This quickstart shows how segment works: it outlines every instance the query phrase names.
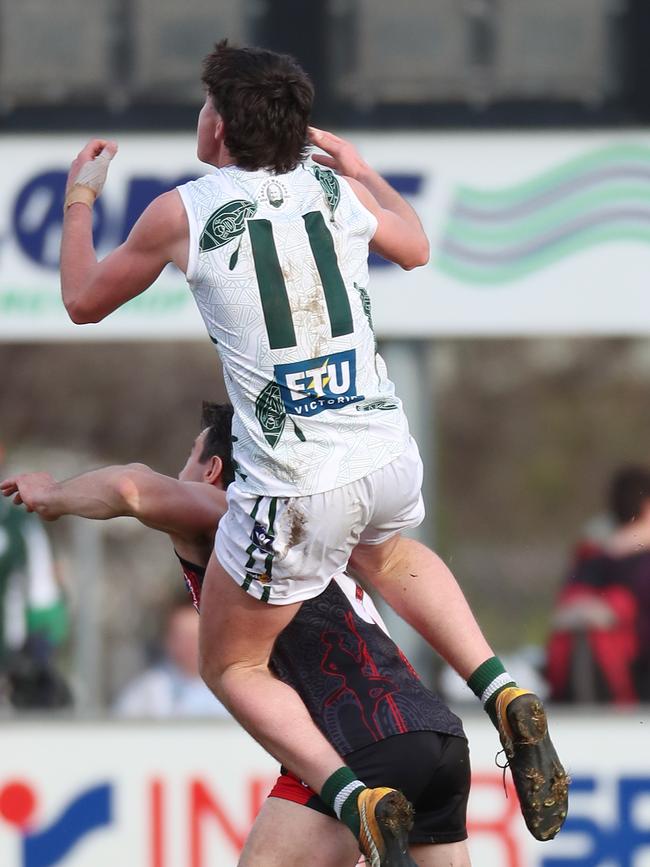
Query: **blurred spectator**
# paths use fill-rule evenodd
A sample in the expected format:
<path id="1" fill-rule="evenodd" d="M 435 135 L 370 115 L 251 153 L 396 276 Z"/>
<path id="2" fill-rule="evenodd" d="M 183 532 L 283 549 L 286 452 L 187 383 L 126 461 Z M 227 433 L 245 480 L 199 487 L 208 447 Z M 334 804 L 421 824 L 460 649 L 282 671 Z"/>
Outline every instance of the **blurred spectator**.
<path id="1" fill-rule="evenodd" d="M 584 561 L 604 553 L 608 541 L 618 527 L 612 515 L 608 511 L 591 517 L 584 526 L 581 535 L 572 552 L 572 572 Z"/>
<path id="2" fill-rule="evenodd" d="M 205 685 L 199 676 L 198 649 L 199 618 L 188 595 L 175 601 L 167 617 L 164 636 L 164 658 L 160 663 L 144 672 L 126 687 L 116 701 L 114 711 L 118 716 L 129 717 L 228 717 L 228 713 Z"/>
<path id="3" fill-rule="evenodd" d="M 602 542 L 600 552 L 592 551 L 589 556 L 578 560 L 559 598 L 553 621 L 553 631 L 548 649 L 548 672 L 552 698 L 559 701 L 609 701 L 620 703 L 650 700 L 650 471 L 643 467 L 629 466 L 618 471 L 612 480 L 609 493 L 609 509 L 616 528 Z"/>
<path id="4" fill-rule="evenodd" d="M 60 707 L 70 704 L 72 699 L 67 686 L 53 664 L 54 651 L 66 638 L 68 630 L 67 611 L 55 571 L 49 540 L 40 519 L 9 500 L 0 497 L 0 670 L 4 683 L 4 690 L 11 704 L 22 709 Z M 3 474 L 4 450 L 0 444 L 0 478 Z"/>

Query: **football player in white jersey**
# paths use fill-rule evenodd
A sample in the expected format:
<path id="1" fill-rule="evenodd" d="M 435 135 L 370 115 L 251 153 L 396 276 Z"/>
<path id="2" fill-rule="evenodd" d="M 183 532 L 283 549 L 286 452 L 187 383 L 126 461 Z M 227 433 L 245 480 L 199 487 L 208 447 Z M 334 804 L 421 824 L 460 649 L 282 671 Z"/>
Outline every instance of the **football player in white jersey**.
<path id="1" fill-rule="evenodd" d="M 122 246 L 98 263 L 92 243 L 92 208 L 117 145 L 100 139 L 90 142 L 73 163 L 67 184 L 61 257 L 62 297 L 73 322 L 95 322 L 147 288 L 170 261 L 184 271 L 210 336 L 221 355 L 226 385 L 234 408 L 233 436 L 237 478 L 228 493 L 228 512 L 220 524 L 203 591 L 201 634 L 203 676 L 222 702 L 268 751 L 306 782 L 356 834 L 373 867 L 411 865 L 405 841 L 411 819 L 409 803 L 395 790 L 365 788 L 314 725 L 297 693 L 273 677 L 267 664 L 275 639 L 296 614 L 302 601 L 316 596 L 351 562 L 401 615 L 468 679 L 507 740 L 523 747 L 514 751 L 513 774 L 523 761 L 519 799 L 549 805 L 526 821 L 536 837 L 553 837 L 566 815 L 566 779 L 547 734 L 545 715 L 537 698 L 517 689 L 486 643 L 453 576 L 433 552 L 399 533 L 421 522 L 424 512 L 420 492 L 422 465 L 402 408 L 376 350 L 367 291 L 367 254 L 371 249 L 408 270 L 428 262 L 429 243 L 416 213 L 345 140 L 308 126 L 314 89 L 303 71 L 291 58 L 258 49 L 235 48 L 221 42 L 204 63 L 205 102 L 198 120 L 197 153 L 215 172 L 154 199 Z M 542 782 L 542 795 L 524 791 L 531 762 Z M 306 161 L 308 139 L 326 153 Z M 524 730 L 534 721 L 533 748 Z"/>

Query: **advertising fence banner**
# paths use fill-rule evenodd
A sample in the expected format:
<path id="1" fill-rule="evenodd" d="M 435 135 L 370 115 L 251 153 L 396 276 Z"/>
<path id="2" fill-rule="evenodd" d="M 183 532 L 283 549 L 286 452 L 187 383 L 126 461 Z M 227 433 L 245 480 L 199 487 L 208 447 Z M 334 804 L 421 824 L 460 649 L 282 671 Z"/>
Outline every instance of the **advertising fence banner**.
<path id="1" fill-rule="evenodd" d="M 647 302 L 650 261 L 650 136 L 641 132 L 575 133 L 354 134 L 353 138 L 364 154 L 417 209 L 432 243 L 430 264 L 408 274 L 372 255 L 370 292 L 378 337 L 428 337 L 443 335 L 639 334 L 650 331 L 650 306 Z M 182 275 L 169 266 L 153 287 L 99 325 L 75 326 L 68 321 L 59 298 L 58 259 L 65 178 L 70 161 L 84 142 L 79 136 L 3 136 L 0 176 L 0 340 L 31 340 L 203 338 L 204 329 Z M 195 158 L 194 136 L 158 133 L 120 136 L 120 151 L 111 166 L 107 186 L 95 209 L 95 240 L 101 256 L 123 241 L 140 213 L 155 196 L 205 171 Z"/>
<path id="2" fill-rule="evenodd" d="M 249 828 L 277 775 L 277 765 L 235 723 L 50 723 L 33 721 L 2 724 L 2 762 L 0 766 L 0 864 L 4 867 L 112 867 L 234 867 Z M 498 740 L 487 718 L 471 715 L 466 726 L 472 753 L 473 785 L 469 811 L 470 846 L 474 867 L 643 867 L 650 864 L 650 755 L 647 744 L 650 715 L 645 709 L 627 714 L 579 711 L 552 715 L 554 741 L 572 776 L 569 817 L 563 830 L 553 842 L 537 843 L 527 833 L 510 780 L 494 763 Z"/>

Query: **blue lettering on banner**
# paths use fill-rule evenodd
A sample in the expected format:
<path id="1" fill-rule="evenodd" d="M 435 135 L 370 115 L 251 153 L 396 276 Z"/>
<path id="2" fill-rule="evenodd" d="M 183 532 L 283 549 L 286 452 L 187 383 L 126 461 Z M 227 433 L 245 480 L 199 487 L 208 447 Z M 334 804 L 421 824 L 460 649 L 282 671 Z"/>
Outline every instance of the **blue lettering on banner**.
<path id="1" fill-rule="evenodd" d="M 38 175 L 29 180 L 19 193 L 14 203 L 13 223 L 16 240 L 23 253 L 34 262 L 46 268 L 57 269 L 59 265 L 59 252 L 63 213 L 63 205 L 67 173 L 63 171 L 49 171 Z M 105 221 L 103 205 L 99 200 L 94 210 L 94 240 L 96 244 L 100 241 L 104 229 Z"/>
<path id="2" fill-rule="evenodd" d="M 13 206 L 12 225 L 17 244 L 25 256 L 38 266 L 53 270 L 59 267 L 59 244 L 63 216 L 62 211 L 67 171 L 62 169 L 51 169 L 31 177 L 17 193 Z M 97 248 L 111 249 L 123 242 L 138 218 L 148 205 L 159 195 L 191 180 L 193 176 L 184 175 L 172 180 L 161 176 L 133 175 L 129 180 L 122 208 L 116 212 L 108 207 L 106 198 L 98 198 L 94 210 L 94 241 Z M 385 177 L 397 191 L 408 197 L 417 196 L 421 191 L 424 180 L 423 174 L 403 173 L 389 173 Z M 368 261 L 371 267 L 387 266 L 391 263 L 372 253 Z"/>
<path id="3" fill-rule="evenodd" d="M 356 395 L 356 354 L 354 350 L 348 350 L 300 362 L 278 365 L 274 367 L 275 379 L 280 387 L 282 399 L 287 413 L 300 416 L 312 416 L 329 409 L 338 409 L 364 399 L 363 395 Z"/>
<path id="4" fill-rule="evenodd" d="M 37 265 L 53 270 L 59 268 L 59 252 L 63 213 L 63 206 L 67 172 L 62 170 L 51 170 L 37 175 L 29 179 L 18 193 L 14 203 L 12 221 L 16 242 L 25 256 Z M 93 232 L 95 247 L 113 248 L 125 240 L 136 221 L 149 204 L 159 195 L 191 180 L 191 176 L 185 175 L 172 180 L 157 177 L 133 176 L 128 183 L 122 214 L 107 213 L 106 200 L 101 197 L 95 202 Z"/>
<path id="5" fill-rule="evenodd" d="M 129 183 L 124 214 L 120 231 L 119 244 L 125 240 L 138 218 L 150 203 L 160 195 L 195 178 L 188 176 L 181 177 L 171 182 L 159 177 L 142 177 L 136 176 L 131 179 Z"/>
<path id="6" fill-rule="evenodd" d="M 544 857 L 540 863 L 540 867 L 600 867 L 605 864 L 615 867 L 634 867 L 638 862 L 637 857 L 643 850 L 650 853 L 650 828 L 646 822 L 641 826 L 638 814 L 639 801 L 650 797 L 650 777 L 623 777 L 618 780 L 616 812 L 613 825 L 609 821 L 599 822 L 591 816 L 576 815 L 574 807 L 570 808 L 568 816 L 558 839 L 562 841 L 571 835 L 577 835 L 589 843 L 589 851 L 585 854 L 570 856 Z M 575 777 L 572 782 L 570 792 L 572 796 L 582 793 L 595 793 L 597 786 L 594 777 Z"/>

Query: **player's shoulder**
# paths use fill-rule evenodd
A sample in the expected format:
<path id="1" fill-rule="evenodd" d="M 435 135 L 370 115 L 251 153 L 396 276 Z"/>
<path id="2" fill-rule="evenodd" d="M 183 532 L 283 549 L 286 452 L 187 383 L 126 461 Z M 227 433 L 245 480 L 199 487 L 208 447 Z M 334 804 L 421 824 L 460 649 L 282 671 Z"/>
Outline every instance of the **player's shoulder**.
<path id="1" fill-rule="evenodd" d="M 141 218 L 150 226 L 155 224 L 161 228 L 167 227 L 167 230 L 175 225 L 177 221 L 184 217 L 185 213 L 183 202 L 178 189 L 172 189 L 161 194 L 151 201 L 145 210 Z"/>
<path id="2" fill-rule="evenodd" d="M 178 190 L 174 189 L 161 194 L 150 203 L 136 224 L 129 240 L 143 247 L 149 248 L 172 244 L 187 236 L 187 219 L 184 205 Z"/>

